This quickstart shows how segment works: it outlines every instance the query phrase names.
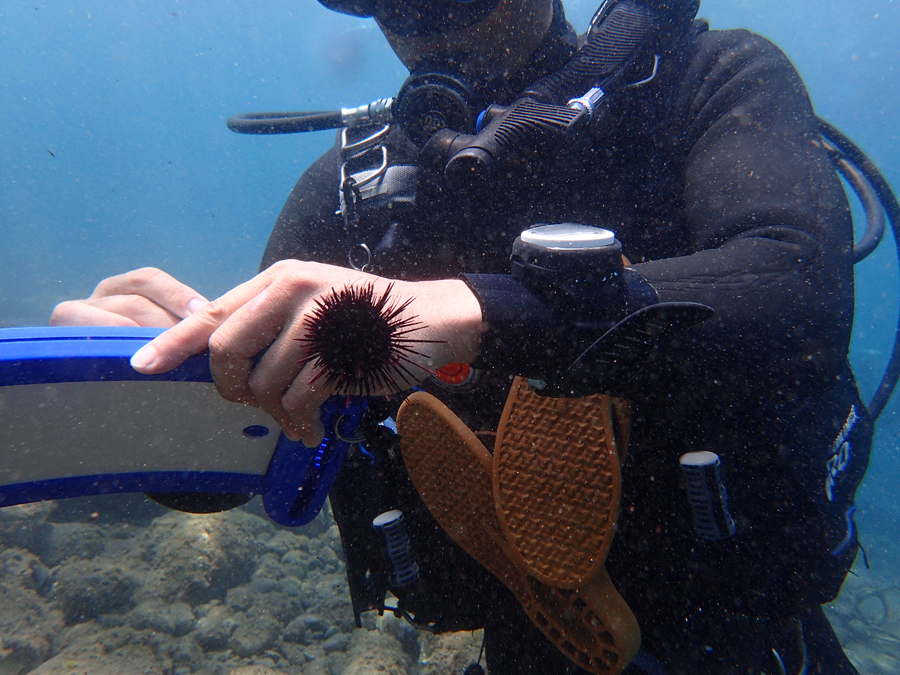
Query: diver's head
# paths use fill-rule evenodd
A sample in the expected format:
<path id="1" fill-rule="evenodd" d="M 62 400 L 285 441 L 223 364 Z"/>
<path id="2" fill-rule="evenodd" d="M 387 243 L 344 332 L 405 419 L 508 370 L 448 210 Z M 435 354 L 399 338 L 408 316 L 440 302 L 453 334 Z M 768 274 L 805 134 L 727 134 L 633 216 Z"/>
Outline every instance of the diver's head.
<path id="1" fill-rule="evenodd" d="M 574 54 L 577 39 L 563 12 L 561 0 L 319 0 L 326 8 L 361 17 L 374 17 L 396 54 L 411 73 L 395 98 L 391 112 L 411 141 L 422 147 L 438 130 L 446 128 L 462 133 L 475 133 L 479 114 L 492 103 L 510 103 L 525 86 L 562 66 Z"/>
<path id="2" fill-rule="evenodd" d="M 425 64 L 434 65 L 446 63 L 471 80 L 484 81 L 511 77 L 520 71 L 547 35 L 553 19 L 553 0 L 319 0 L 322 5 L 335 11 L 362 17 L 374 17 L 401 62 L 412 72 L 422 69 Z"/>

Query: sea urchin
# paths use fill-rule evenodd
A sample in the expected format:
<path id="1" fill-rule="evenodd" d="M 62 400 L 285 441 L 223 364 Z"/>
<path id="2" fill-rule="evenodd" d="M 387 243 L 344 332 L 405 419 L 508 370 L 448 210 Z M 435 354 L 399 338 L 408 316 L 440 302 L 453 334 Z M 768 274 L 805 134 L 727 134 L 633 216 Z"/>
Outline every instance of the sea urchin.
<path id="1" fill-rule="evenodd" d="M 322 378 L 327 386 L 336 385 L 338 393 L 370 395 L 380 390 L 387 393 L 400 392 L 406 383 L 417 379 L 404 364 L 412 364 L 411 355 L 426 356 L 414 349 L 412 345 L 439 341 L 414 339 L 409 335 L 426 327 L 415 315 L 401 316 L 413 300 L 408 299 L 399 304 L 389 297 L 394 285 L 390 283 L 380 297 L 376 295 L 374 283 L 350 284 L 339 290 L 334 289 L 327 295 L 316 300 L 316 307 L 304 321 L 305 335 L 297 340 L 304 345 L 306 352 L 301 364 L 311 363 L 321 370 L 312 381 Z"/>

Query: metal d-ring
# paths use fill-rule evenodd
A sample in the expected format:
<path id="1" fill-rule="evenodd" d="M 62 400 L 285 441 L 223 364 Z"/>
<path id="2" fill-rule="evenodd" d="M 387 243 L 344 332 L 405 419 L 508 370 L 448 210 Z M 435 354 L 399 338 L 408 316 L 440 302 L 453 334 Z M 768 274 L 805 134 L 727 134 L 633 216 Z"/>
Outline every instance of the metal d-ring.
<path id="1" fill-rule="evenodd" d="M 353 261 L 353 247 L 348 252 L 348 261 L 352 269 L 362 272 L 366 272 L 372 261 L 372 254 L 370 249 L 365 242 L 356 245 L 360 247 L 366 252 L 366 262 L 359 266 Z"/>
<path id="2" fill-rule="evenodd" d="M 339 415 L 336 419 L 334 425 L 334 432 L 338 439 L 349 444 L 354 444 L 359 443 L 365 439 L 364 435 L 358 434 L 352 437 L 348 437 L 342 434 L 340 427 L 341 423 L 347 416 L 345 415 Z"/>

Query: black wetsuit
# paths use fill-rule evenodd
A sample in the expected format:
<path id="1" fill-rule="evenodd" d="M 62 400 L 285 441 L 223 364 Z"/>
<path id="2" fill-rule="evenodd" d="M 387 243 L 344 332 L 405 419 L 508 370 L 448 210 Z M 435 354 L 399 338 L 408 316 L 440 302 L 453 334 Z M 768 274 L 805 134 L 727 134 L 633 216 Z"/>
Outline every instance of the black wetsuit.
<path id="1" fill-rule="evenodd" d="M 658 78 L 617 100 L 577 169 L 547 163 L 490 196 L 461 197 L 436 180 L 421 187 L 417 212 L 407 219 L 403 249 L 374 268 L 382 275 L 415 280 L 454 277 L 462 273 L 508 274 L 511 244 L 520 231 L 536 223 L 571 222 L 601 225 L 614 231 L 634 269 L 655 288 L 661 301 L 694 301 L 715 308 L 715 317 L 686 331 L 656 352 L 618 392 L 634 403 L 634 426 L 623 476 L 622 507 L 607 569 L 641 624 L 643 652 L 665 665 L 665 673 L 779 673 L 774 648 L 788 673 L 800 672 L 805 648 L 809 673 L 853 673 L 818 606 L 834 597 L 857 549 L 851 518 L 846 514 L 867 462 L 871 433 L 847 361 L 853 311 L 852 226 L 847 199 L 819 140 L 812 108 L 801 80 L 785 56 L 768 41 L 745 31 L 706 31 L 699 21 L 676 53 L 665 55 Z M 379 540 L 368 523 L 385 508 L 403 508 L 432 591 L 405 599 L 406 607 L 439 630 L 487 626 L 488 663 L 496 673 L 561 673 L 572 667 L 530 624 L 514 599 L 441 532 L 418 500 L 400 464 L 374 469 L 365 461 L 349 459 L 331 495 L 342 532 L 356 610 L 379 606 L 386 576 L 377 563 Z M 283 209 L 267 249 L 262 267 L 289 256 L 347 266 L 349 248 L 363 239 L 377 244 L 385 223 L 348 234 L 338 214 L 338 156 L 332 150 L 302 176 Z M 678 457 L 694 449 L 718 453 L 738 534 L 720 543 L 697 539 L 679 470 Z M 507 390 L 509 374 L 501 371 L 471 393 L 439 394 L 474 429 L 494 429 Z M 526 328 L 509 327 L 505 339 L 524 360 L 542 347 Z M 391 157 L 414 163 L 416 149 L 395 130 L 388 144 Z M 484 298 L 491 296 L 491 280 L 479 277 L 471 285 Z M 844 439 L 854 461 L 837 460 Z M 488 300 L 484 308 L 489 322 L 499 315 Z"/>

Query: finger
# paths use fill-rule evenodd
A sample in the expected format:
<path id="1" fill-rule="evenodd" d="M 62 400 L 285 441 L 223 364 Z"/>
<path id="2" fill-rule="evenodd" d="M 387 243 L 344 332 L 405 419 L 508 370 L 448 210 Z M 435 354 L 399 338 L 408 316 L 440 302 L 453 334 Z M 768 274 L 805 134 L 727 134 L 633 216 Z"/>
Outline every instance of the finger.
<path id="1" fill-rule="evenodd" d="M 49 325 L 54 326 L 121 326 L 136 327 L 140 325 L 132 319 L 91 305 L 83 301 L 67 301 L 56 306 L 51 315 Z"/>
<path id="2" fill-rule="evenodd" d="M 170 328 L 179 323 L 182 319 L 168 310 L 145 297 L 137 295 L 117 295 L 84 301 L 84 303 L 105 311 L 125 317 L 134 321 L 137 325 L 145 327 L 155 327 Z"/>
<path id="3" fill-rule="evenodd" d="M 210 338 L 210 367 L 219 392 L 225 399 L 240 402 L 256 402 L 273 416 L 280 411 L 280 398 L 300 369 L 296 356 L 285 356 L 286 346 L 293 341 L 283 329 L 289 323 L 294 310 L 289 298 L 282 301 L 274 298 L 271 285 L 250 302 L 239 309 Z M 256 358 L 265 351 L 261 359 Z"/>
<path id="4" fill-rule="evenodd" d="M 111 277 L 100 282 L 90 298 L 95 299 L 120 295 L 136 295 L 145 297 L 181 319 L 187 318 L 207 304 L 208 300 L 191 288 L 159 269 L 148 267 Z"/>
<path id="5" fill-rule="evenodd" d="M 320 407 L 334 392 L 332 387 L 319 386 L 318 382 L 311 385 L 311 380 L 315 379 L 315 371 L 311 365 L 306 365 L 285 393 L 281 401 L 281 407 L 286 414 L 291 428 L 307 447 L 317 447 L 325 437 L 325 430 L 321 420 Z"/>
<path id="6" fill-rule="evenodd" d="M 311 296 L 321 289 L 321 281 L 297 274 L 289 275 L 273 270 L 272 283 L 259 292 L 253 300 L 236 310 L 232 318 L 217 331 L 214 339 L 222 352 L 253 356 L 261 352 L 272 344 L 278 336 L 291 330 L 294 316 L 303 316 L 311 303 Z M 283 378 L 285 390 L 299 371 L 298 367 L 295 372 Z"/>
<path id="7" fill-rule="evenodd" d="M 147 374 L 156 374 L 169 371 L 181 364 L 185 359 L 206 349 L 211 335 L 239 309 L 264 290 L 270 282 L 268 275 L 261 274 L 206 305 L 200 310 L 159 336 L 139 350 L 132 358 L 131 364 L 137 371 Z"/>
<path id="8" fill-rule="evenodd" d="M 287 415 L 282 406 L 282 398 L 302 369 L 302 352 L 293 336 L 293 331 L 285 331 L 275 340 L 262 357 L 252 368 L 252 373 L 246 383 L 252 395 L 260 404 L 263 409 L 274 415 Z"/>
<path id="9" fill-rule="evenodd" d="M 220 394 L 226 399 L 241 402 L 257 401 L 270 414 L 279 414 L 281 397 L 300 370 L 292 323 L 295 316 L 302 316 L 310 296 L 321 284 L 320 276 L 310 273 L 308 266 L 296 261 L 286 261 L 270 268 L 259 276 L 268 276 L 272 282 L 251 301 L 240 307 L 210 338 L 210 366 Z"/>

